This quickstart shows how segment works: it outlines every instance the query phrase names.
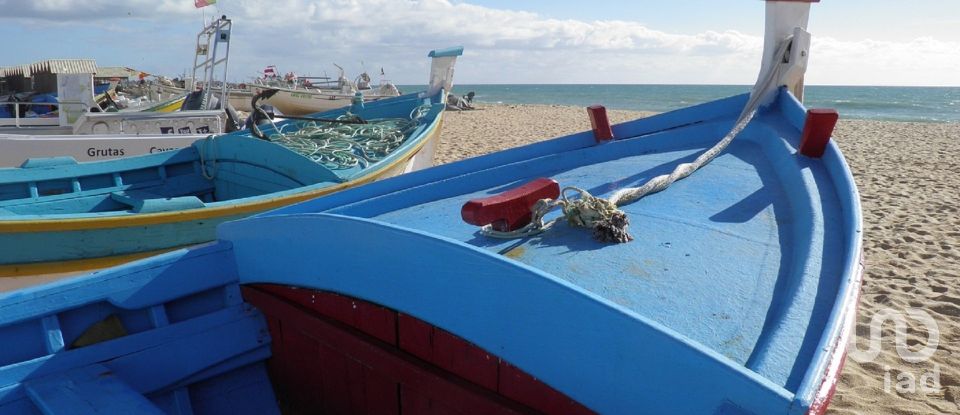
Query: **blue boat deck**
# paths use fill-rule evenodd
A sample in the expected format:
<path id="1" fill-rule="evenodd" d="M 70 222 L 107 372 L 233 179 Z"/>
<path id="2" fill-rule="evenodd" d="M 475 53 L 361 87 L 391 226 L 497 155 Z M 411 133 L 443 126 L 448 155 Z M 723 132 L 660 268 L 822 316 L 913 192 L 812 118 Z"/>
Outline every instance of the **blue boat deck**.
<path id="1" fill-rule="evenodd" d="M 856 298 L 860 247 L 860 212 L 853 180 L 835 144 L 819 160 L 796 155 L 804 108 L 784 92 L 775 104 L 765 109 L 720 157 L 700 171 L 662 192 L 624 206 L 635 241 L 623 244 L 596 243 L 588 231 L 560 223 L 545 233 L 520 240 L 489 239 L 460 219 L 461 206 L 469 199 L 497 194 L 542 176 L 604 196 L 668 171 L 715 143 L 730 127 L 745 97 L 735 97 L 613 127 L 617 141 L 598 145 L 587 132 L 396 177 L 219 226 L 216 244 L 181 250 L 84 277 L 0 297 L 0 338 L 20 341 L 0 354 L 0 404 L 27 414 L 32 407 L 76 405 L 67 398 L 43 393 L 65 382 L 80 382 L 85 390 L 117 391 L 123 404 L 171 408 L 188 397 L 196 410 L 199 401 L 226 406 L 248 389 L 249 412 L 273 398 L 264 382 L 265 328 L 259 313 L 241 303 L 239 285 L 273 284 L 303 295 L 311 308 L 314 293 L 356 298 L 446 331 L 499 358 L 590 409 L 603 413 L 805 414 L 821 395 L 843 331 L 851 322 L 850 298 Z M 89 345 L 77 344 L 92 327 L 112 320 L 120 319 L 126 335 Z M 166 358 L 187 359 L 188 364 L 165 366 Z M 291 327 L 268 322 L 271 334 Z"/>
<path id="2" fill-rule="evenodd" d="M 811 223 L 810 218 L 798 221 L 786 189 L 766 154 L 765 145 L 784 147 L 783 143 L 765 143 L 761 137 L 742 136 L 721 156 L 691 178 L 678 182 L 667 190 L 622 207 L 631 220 L 630 231 L 636 240 L 621 245 L 596 242 L 587 230 L 560 223 L 543 234 L 519 240 L 494 239 L 479 235 L 476 227 L 460 220 L 460 207 L 468 200 L 496 194 L 539 177 L 551 177 L 564 186 L 577 186 L 604 198 L 623 187 L 638 186 L 656 175 L 668 173 L 679 163 L 690 161 L 724 133 L 727 124 L 720 121 L 685 130 L 683 134 L 704 137 L 698 141 L 673 141 L 669 133 L 632 140 L 625 140 L 501 167 L 497 170 L 515 172 L 510 185 L 455 190 L 468 192 L 413 206 L 380 212 L 390 206 L 382 200 L 358 203 L 329 213 L 364 217 L 435 234 L 483 248 L 551 274 L 684 335 L 757 372 L 785 388 L 796 388 L 815 347 L 816 336 L 806 336 L 807 327 L 822 327 L 837 287 L 831 287 L 819 297 L 828 300 L 818 311 L 812 298 L 797 295 L 797 290 L 817 289 L 822 269 L 840 270 L 839 257 L 827 255 L 825 264 L 807 264 L 802 246 L 823 249 L 823 244 L 839 246 L 843 235 L 836 223 L 827 241 L 812 234 L 816 228 L 797 229 L 794 225 Z M 830 188 L 818 209 L 830 211 L 838 207 Z M 417 190 L 435 195 L 430 187 Z"/>
<path id="3" fill-rule="evenodd" d="M 707 391 L 732 371 L 754 386 L 734 392 L 757 395 L 760 387 L 773 394 L 768 402 L 798 400 L 798 408 L 808 405 L 841 315 L 859 260 L 859 211 L 852 179 L 835 145 L 822 160 L 797 155 L 804 108 L 784 92 L 776 103 L 759 114 L 722 155 L 701 170 L 663 191 L 622 207 L 630 219 L 634 242 L 607 245 L 593 240 L 590 231 L 561 223 L 542 234 L 515 240 L 490 239 L 461 219 L 461 206 L 469 200 L 498 194 L 544 176 L 606 198 L 620 188 L 637 186 L 694 158 L 730 130 L 741 96 L 614 127 L 615 141 L 595 146 L 588 132 L 436 168 L 282 209 L 222 228 L 221 237 L 235 242 L 241 265 L 241 280 L 274 282 L 309 281 L 309 287 L 344 293 L 400 310 L 449 330 L 505 358 L 595 408 L 619 408 L 616 403 L 602 403 L 606 388 L 620 388 L 620 382 L 673 396 L 646 380 L 631 379 L 630 368 L 666 379 L 681 375 L 667 372 L 703 359 L 704 394 L 725 392 Z M 253 253 L 253 237 L 280 225 L 284 218 L 305 232 L 312 220 L 324 224 L 339 246 L 313 245 L 314 249 L 335 249 L 310 264 L 316 266 L 364 248 L 389 277 L 359 277 L 370 265 L 350 263 L 348 282 L 307 274 L 309 264 L 280 266 L 289 276 L 268 276 L 269 270 L 242 258 Z M 660 341 L 685 343 L 687 351 L 656 349 Z M 495 332 L 479 310 L 493 314 L 503 332 Z M 559 358 L 572 366 L 560 374 L 552 366 Z M 776 411 L 756 397 L 754 411 Z M 689 402 L 691 410 L 714 411 L 718 408 Z M 272 249 L 277 254 L 301 249 L 286 244 Z M 403 255 L 417 258 L 420 268 L 397 258 Z M 584 357 L 595 348 L 607 360 Z M 653 409 L 660 406 L 647 398 L 636 398 Z M 581 386 L 587 377 L 597 384 L 589 388 Z"/>

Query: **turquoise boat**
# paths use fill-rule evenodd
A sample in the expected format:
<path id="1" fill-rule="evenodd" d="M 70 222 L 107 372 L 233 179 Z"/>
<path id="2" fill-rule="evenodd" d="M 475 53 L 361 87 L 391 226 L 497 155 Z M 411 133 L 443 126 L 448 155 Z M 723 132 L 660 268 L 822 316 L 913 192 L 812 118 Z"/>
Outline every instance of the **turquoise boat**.
<path id="1" fill-rule="evenodd" d="M 387 179 L 219 226 L 215 243 L 182 249 L 106 270 L 0 296 L 0 336 L 9 346 L 0 351 L 0 413 L 398 413 L 699 414 L 751 415 L 824 413 L 836 386 L 855 317 L 861 273 L 861 210 L 852 175 L 831 135 L 837 112 L 805 108 L 798 99 L 809 42 L 803 30 L 809 5 L 796 2 L 767 2 L 770 49 L 753 92 L 610 127 L 601 107 L 590 108 L 593 130 Z"/>
<path id="2" fill-rule="evenodd" d="M 296 134 L 305 131 L 327 131 L 344 122 L 322 123 L 293 119 L 261 126 L 268 140 L 258 139 L 248 130 L 200 140 L 185 148 L 134 157 L 78 164 L 71 158 L 29 159 L 19 168 L 0 168 L 0 276 L 48 274 L 100 268 L 182 246 L 213 240 L 217 224 L 387 177 L 430 166 L 439 140 L 446 93 L 451 88 L 454 63 L 462 48 L 432 51 L 433 66 L 427 91 L 318 114 L 311 118 L 323 120 L 339 119 L 349 113 L 373 123 L 356 127 L 349 133 L 367 140 L 360 142 L 350 137 L 319 141 Z"/>

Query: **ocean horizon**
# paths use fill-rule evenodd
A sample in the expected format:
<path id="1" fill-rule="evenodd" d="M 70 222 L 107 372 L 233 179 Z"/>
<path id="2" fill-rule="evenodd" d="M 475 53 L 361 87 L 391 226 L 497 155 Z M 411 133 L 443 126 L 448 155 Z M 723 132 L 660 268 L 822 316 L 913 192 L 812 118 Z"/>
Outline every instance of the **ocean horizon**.
<path id="1" fill-rule="evenodd" d="M 752 85 L 685 85 L 639 84 L 465 84 L 455 85 L 452 92 L 457 95 L 464 95 L 471 91 L 475 92 L 474 101 L 481 103 L 514 104 L 545 104 L 579 106 L 600 104 L 612 109 L 664 112 L 749 91 Z M 936 122 L 960 122 L 960 87 L 847 86 L 810 85 L 805 87 L 804 104 L 808 107 L 824 107 L 837 109 L 842 119 L 860 119 L 890 121 Z M 400 85 L 401 91 L 412 91 L 423 87 L 412 85 Z"/>

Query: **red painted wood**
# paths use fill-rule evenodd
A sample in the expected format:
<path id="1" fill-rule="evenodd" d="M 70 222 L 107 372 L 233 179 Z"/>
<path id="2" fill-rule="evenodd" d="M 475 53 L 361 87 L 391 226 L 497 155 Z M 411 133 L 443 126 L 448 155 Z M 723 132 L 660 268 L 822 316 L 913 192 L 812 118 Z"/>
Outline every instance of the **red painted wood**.
<path id="1" fill-rule="evenodd" d="M 509 231 L 523 227 L 531 221 L 533 205 L 539 200 L 549 198 L 554 199 L 559 197 L 560 191 L 559 184 L 554 180 L 547 178 L 539 178 L 514 189 L 490 197 L 470 200 L 462 206 L 461 213 L 462 219 L 467 223 L 479 226 L 491 224 L 494 229 L 500 231 Z"/>
<path id="2" fill-rule="evenodd" d="M 271 349 L 272 355 L 277 355 L 279 350 L 281 353 L 284 345 L 281 325 L 279 319 L 271 317 L 266 317 L 265 319 L 267 323 L 268 329 L 271 334 Z M 286 378 L 286 367 L 280 364 L 275 365 L 267 365 L 268 374 L 271 379 Z"/>
<path id="3" fill-rule="evenodd" d="M 492 391 L 498 391 L 498 377 L 499 359 L 458 337 L 411 316 L 400 313 L 398 318 L 398 333 L 400 349 L 408 352 L 442 369 L 446 370 L 471 382 Z"/>
<path id="4" fill-rule="evenodd" d="M 568 414 L 572 415 L 587 414 L 593 414 L 593 412 L 577 402 L 552 388 L 507 362 L 502 362 L 500 369 L 500 393 L 504 396 L 531 407 L 540 412 L 551 414 Z"/>
<path id="5" fill-rule="evenodd" d="M 283 373 L 285 381 L 279 394 L 281 401 L 290 402 L 292 408 L 317 408 L 322 407 L 325 396 L 321 393 L 323 384 L 324 371 L 322 370 L 318 360 L 319 346 L 314 340 L 296 330 L 285 330 L 283 334 L 283 348 L 275 351 L 277 356 L 284 356 Z M 315 368 L 312 370 L 305 370 L 308 368 Z"/>
<path id="6" fill-rule="evenodd" d="M 283 409 L 296 413 L 357 413 L 379 413 L 370 408 L 394 406 L 398 408 L 417 407 L 416 402 L 408 402 L 404 393 L 398 395 L 395 391 L 414 391 L 429 404 L 425 408 L 439 413 L 496 414 L 533 413 L 532 409 L 517 403 L 467 381 L 400 350 L 395 346 L 331 318 L 320 315 L 298 304 L 291 304 L 287 298 L 274 295 L 275 288 L 263 292 L 258 286 L 243 288 L 244 298 L 268 317 L 280 320 L 283 349 L 275 349 L 268 365 L 284 368 L 270 373 L 282 373 L 284 377 L 272 379 Z M 370 379 L 380 387 L 370 388 L 364 386 Z M 363 381 L 358 380 L 356 365 L 360 365 Z M 364 403 L 361 408 L 358 401 L 361 391 L 353 388 L 361 388 Z M 403 410 L 405 414 L 432 413 Z M 384 387 L 384 382 L 394 387 Z"/>
<path id="7" fill-rule="evenodd" d="M 321 388 L 315 391 L 321 394 L 323 402 L 322 413 L 331 414 L 347 414 L 362 408 L 351 395 L 351 381 L 356 381 L 350 377 L 351 369 L 362 370 L 351 366 L 359 363 L 349 360 L 345 355 L 323 344 L 319 349 L 316 365 L 311 367 L 317 367 L 322 375 Z M 310 367 L 302 367 L 300 371 L 311 373 Z M 356 387 L 362 388 L 362 383 Z"/>
<path id="8" fill-rule="evenodd" d="M 834 109 L 809 109 L 801 136 L 799 153 L 809 157 L 818 158 L 823 155 L 828 142 L 831 136 L 839 116 L 838 112 Z"/>
<path id="9" fill-rule="evenodd" d="M 265 284 L 257 287 L 289 301 L 351 326 L 389 343 L 396 344 L 396 312 L 384 307 L 360 300 L 328 292 Z"/>
<path id="10" fill-rule="evenodd" d="M 598 105 L 588 106 L 587 109 L 591 124 L 595 139 L 597 143 L 608 141 L 613 138 L 613 132 L 604 106 Z"/>
<path id="11" fill-rule="evenodd" d="M 364 392 L 363 399 L 365 410 L 361 413 L 373 414 L 400 415 L 400 390 L 397 382 L 384 376 L 380 376 L 374 369 L 364 366 L 362 382 L 364 386 Z"/>

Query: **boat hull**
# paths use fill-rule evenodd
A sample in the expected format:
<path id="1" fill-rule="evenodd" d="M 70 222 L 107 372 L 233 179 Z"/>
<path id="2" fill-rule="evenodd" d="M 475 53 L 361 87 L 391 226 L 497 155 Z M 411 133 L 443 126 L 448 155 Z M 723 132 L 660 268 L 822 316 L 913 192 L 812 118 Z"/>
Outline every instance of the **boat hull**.
<path id="1" fill-rule="evenodd" d="M 693 159 L 727 132 L 748 96 L 735 97 L 614 126 L 614 141 L 600 144 L 587 132 L 446 165 L 304 203 L 220 227 L 220 237 L 233 243 L 242 281 L 311 288 L 363 299 L 413 315 L 496 354 L 589 408 L 602 413 L 732 413 L 795 414 L 822 411 L 833 388 L 853 321 L 861 274 L 861 218 L 856 186 L 838 148 L 831 142 L 820 159 L 797 153 L 808 120 L 806 108 L 783 91 L 711 164 L 663 192 L 623 206 L 635 240 L 615 245 L 592 240 L 589 231 L 560 222 L 542 234 L 510 241 L 487 237 L 462 220 L 462 207 L 470 200 L 498 195 L 538 177 L 552 177 L 569 186 L 580 186 L 601 197 L 646 181 Z M 295 229 L 306 236 L 322 230 L 335 238 L 283 242 L 281 236 Z M 375 261 L 352 261 L 350 252 L 376 253 Z"/>
<path id="2" fill-rule="evenodd" d="M 354 96 L 350 94 L 334 93 L 324 91 L 294 90 L 279 88 L 272 88 L 280 91 L 262 102 L 273 106 L 283 114 L 295 116 L 301 116 L 319 112 L 327 111 L 351 105 Z M 369 95 L 364 94 L 364 102 L 372 102 L 389 96 Z M 253 94 L 258 94 L 264 90 L 259 87 L 252 87 Z M 249 101 L 245 107 L 249 108 Z"/>
<path id="3" fill-rule="evenodd" d="M 389 164 L 355 179 L 333 186 L 293 193 L 287 195 L 217 208 L 205 208 L 180 211 L 173 213 L 143 214 L 124 218 L 76 219 L 25 221 L 8 221 L 0 223 L 0 242 L 8 254 L 0 257 L 0 277 L 39 275 L 100 268 L 128 262 L 139 257 L 135 254 L 146 252 L 160 252 L 182 246 L 210 241 L 215 238 L 215 227 L 224 222 L 241 218 L 352 187 L 402 174 L 431 166 L 441 137 L 442 118 L 420 139 L 418 144 Z"/>
<path id="4" fill-rule="evenodd" d="M 262 392 L 287 412 L 464 413 L 580 413 L 815 414 L 823 411 L 835 384 L 851 330 L 862 270 L 860 210 L 854 181 L 835 143 L 818 160 L 795 153 L 806 115 L 799 103 L 784 93 L 708 167 L 663 193 L 622 207 L 632 220 L 636 240 L 619 245 L 590 240 L 589 232 L 559 224 L 542 235 L 511 241 L 489 239 L 459 220 L 463 201 L 499 194 L 541 174 L 581 183 L 599 196 L 688 160 L 728 126 L 746 97 L 736 97 L 612 127 L 616 140 L 598 145 L 590 133 L 577 134 L 400 176 L 218 227 L 218 243 L 181 250 L 0 299 L 0 332 L 47 338 L 72 340 L 97 318 L 77 319 L 74 310 L 86 311 L 95 300 L 153 317 L 138 339 L 163 326 L 167 313 L 183 323 L 177 304 L 210 313 L 219 306 L 250 302 L 264 318 L 193 345 L 198 348 L 249 345 L 249 335 L 260 333 L 258 365 L 268 342 L 273 357 L 266 363 L 273 387 L 266 391 L 262 366 L 247 378 Z M 160 407 L 167 401 L 148 395 L 157 388 L 140 386 L 144 380 L 195 366 L 181 363 L 156 371 L 166 352 L 132 357 L 151 363 L 138 372 L 116 372 L 132 389 Z M 57 348 L 23 341 L 10 345 L 34 344 L 30 352 L 5 357 L 15 369 Z M 128 361 L 125 338 L 103 345 L 109 352 L 95 362 Z M 25 370 L 22 385 L 10 385 L 1 407 L 43 375 Z M 22 394 L 30 405 L 45 403 L 44 396 Z"/>
<path id="5" fill-rule="evenodd" d="M 251 100 L 254 96 L 252 92 L 232 90 L 229 93 L 228 99 L 231 106 L 238 111 L 251 112 L 252 110 L 251 104 Z"/>
<path id="6" fill-rule="evenodd" d="M 442 408 L 446 411 L 465 414 L 509 414 L 532 413 L 578 415 L 593 412 L 499 357 L 448 332 L 407 314 L 355 298 L 321 291 L 266 284 L 254 284 L 241 287 L 244 299 L 264 314 L 272 339 L 272 356 L 267 363 L 274 390 L 285 413 L 319 413 L 324 412 L 385 414 L 394 413 L 413 414 L 432 413 L 428 408 Z M 321 379 L 341 379 L 345 368 L 348 373 L 362 374 L 363 382 L 322 382 Z M 364 396 L 363 400 L 352 400 L 348 396 Z"/>

